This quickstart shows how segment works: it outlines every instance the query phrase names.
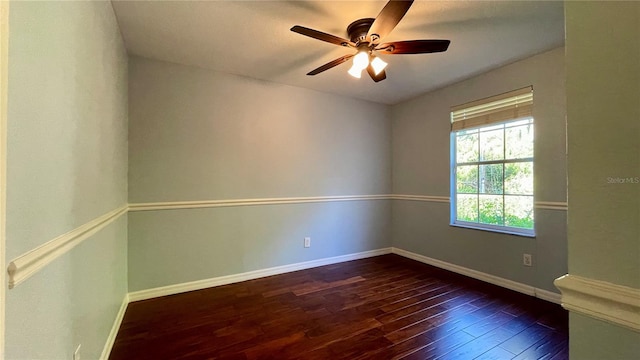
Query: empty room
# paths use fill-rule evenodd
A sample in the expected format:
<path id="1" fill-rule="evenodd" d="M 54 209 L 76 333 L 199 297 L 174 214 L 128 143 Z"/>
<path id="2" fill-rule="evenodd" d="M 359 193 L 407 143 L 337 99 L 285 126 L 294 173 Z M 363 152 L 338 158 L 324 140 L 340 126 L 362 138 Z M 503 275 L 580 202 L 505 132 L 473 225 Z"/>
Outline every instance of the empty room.
<path id="1" fill-rule="evenodd" d="M 633 360 L 640 354 L 640 2 L 566 1 L 0 1 L 0 255 L 3 285 L 0 289 L 0 359 L 383 359 L 518 359 Z"/>

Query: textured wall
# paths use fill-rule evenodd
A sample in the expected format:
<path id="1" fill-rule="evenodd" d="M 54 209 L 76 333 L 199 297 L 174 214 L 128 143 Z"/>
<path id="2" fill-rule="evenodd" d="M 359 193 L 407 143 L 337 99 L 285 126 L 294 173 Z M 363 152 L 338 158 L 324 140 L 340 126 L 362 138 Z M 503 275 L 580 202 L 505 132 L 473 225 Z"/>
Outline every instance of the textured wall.
<path id="1" fill-rule="evenodd" d="M 31 249 L 125 204 L 127 200 L 127 57 L 110 2 L 12 2 L 10 11 L 8 112 L 7 205 L 7 262 Z M 14 289 L 7 291 L 6 318 L 6 359 L 70 359 L 78 344 L 82 344 L 82 358 L 98 358 L 127 289 L 126 252 L 127 219 L 121 218 L 47 266 Z"/>
<path id="2" fill-rule="evenodd" d="M 570 209 L 568 223 L 569 257 L 569 274 L 640 289 L 640 72 L 640 2 L 566 2 L 567 64 L 567 109 L 569 166 L 568 171 Z M 577 314 L 570 314 L 570 356 L 576 359 L 636 359 L 640 353 L 640 333 L 632 331 Z"/>
<path id="3" fill-rule="evenodd" d="M 569 218 L 569 269 L 571 274 L 612 282 L 640 289 L 640 3 L 593 3 L 567 4 L 567 39 L 572 42 L 567 47 L 567 78 L 569 181 L 569 200 L 572 206 Z M 601 41 L 603 45 L 594 50 L 592 41 Z M 602 27 L 607 27 L 610 31 L 602 32 Z"/>

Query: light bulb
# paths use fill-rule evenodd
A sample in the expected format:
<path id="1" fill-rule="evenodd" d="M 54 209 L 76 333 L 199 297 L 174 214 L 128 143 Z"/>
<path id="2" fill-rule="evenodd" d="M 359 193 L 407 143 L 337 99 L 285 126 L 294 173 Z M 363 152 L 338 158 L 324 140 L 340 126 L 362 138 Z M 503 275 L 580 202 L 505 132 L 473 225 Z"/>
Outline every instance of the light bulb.
<path id="1" fill-rule="evenodd" d="M 365 69 L 368 66 L 369 62 L 369 57 L 367 52 L 365 51 L 361 51 L 356 55 L 355 56 L 353 62 L 354 66 L 361 70 Z"/>
<path id="2" fill-rule="evenodd" d="M 354 63 L 348 72 L 350 75 L 356 78 L 361 78 L 361 73 L 363 69 L 357 67 L 355 63 Z"/>
<path id="3" fill-rule="evenodd" d="M 373 67 L 375 75 L 377 75 L 385 69 L 387 65 L 387 63 L 378 57 L 373 57 L 373 59 L 371 62 L 371 66 Z"/>

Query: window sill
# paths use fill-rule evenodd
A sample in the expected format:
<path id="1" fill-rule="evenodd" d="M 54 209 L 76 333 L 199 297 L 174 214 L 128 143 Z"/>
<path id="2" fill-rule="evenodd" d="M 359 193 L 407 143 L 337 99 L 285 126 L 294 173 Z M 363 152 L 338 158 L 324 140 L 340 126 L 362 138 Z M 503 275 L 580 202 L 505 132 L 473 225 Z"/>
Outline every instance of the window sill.
<path id="1" fill-rule="evenodd" d="M 450 223 L 450 226 L 468 229 L 484 231 L 488 232 L 505 234 L 523 237 L 532 238 L 536 238 L 535 233 L 525 233 L 514 231 L 507 229 L 496 229 L 470 225 L 464 224 Z"/>

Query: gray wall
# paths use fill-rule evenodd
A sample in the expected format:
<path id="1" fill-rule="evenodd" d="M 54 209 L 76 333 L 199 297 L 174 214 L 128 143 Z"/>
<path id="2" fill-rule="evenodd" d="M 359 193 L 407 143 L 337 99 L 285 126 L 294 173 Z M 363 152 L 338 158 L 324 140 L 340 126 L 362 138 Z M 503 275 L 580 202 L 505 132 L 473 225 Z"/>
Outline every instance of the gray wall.
<path id="1" fill-rule="evenodd" d="M 567 36 L 571 44 L 567 48 L 567 80 L 569 175 L 569 199 L 571 206 L 569 221 L 570 273 L 640 289 L 640 185 L 636 181 L 640 176 L 640 3 L 596 3 L 567 5 Z M 599 41 L 603 44 L 596 49 L 589 45 L 593 41 Z M 610 29 L 606 34 L 600 31 L 605 26 Z M 619 183 L 618 178 L 632 181 Z M 611 183 L 609 178 L 617 179 Z"/>
<path id="2" fill-rule="evenodd" d="M 127 57 L 110 2 L 12 2 L 10 12 L 8 101 L 7 198 L 6 262 L 103 214 L 127 204 Z M 127 219 L 123 217 L 53 262 L 6 294 L 6 359 L 70 359 L 77 345 L 82 343 L 82 358 L 98 358 L 127 289 L 126 251 Z"/>
<path id="3" fill-rule="evenodd" d="M 129 203 L 348 195 L 386 194 L 390 192 L 390 120 L 387 106 L 303 89 L 184 66 L 132 57 L 129 66 L 129 119 Z M 247 206 L 228 208 L 163 210 L 129 213 L 129 291 L 138 290 L 386 247 L 390 246 L 390 204 L 386 201 L 369 201 Z M 305 235 L 312 238 L 312 248 L 302 248 Z"/>
<path id="4" fill-rule="evenodd" d="M 570 210 L 568 222 L 569 256 L 569 273 L 638 289 L 640 285 L 640 185 L 637 181 L 640 173 L 640 2 L 566 2 L 567 57 L 567 112 L 569 165 L 568 169 Z M 570 318 L 570 355 L 577 359 L 637 359 L 640 353 L 640 333 L 632 331 L 573 313 Z"/>
<path id="5" fill-rule="evenodd" d="M 535 147 L 535 201 L 566 202 L 564 48 L 557 49 L 514 63 L 394 106 L 392 112 L 393 194 L 440 196 L 450 196 L 450 107 L 471 101 L 532 85 L 534 89 Z M 450 226 L 450 205 L 446 203 L 395 200 L 392 207 L 393 219 L 393 242 L 394 246 L 426 256 L 551 291 L 557 292 L 552 283 L 554 279 L 566 273 L 566 211 L 536 209 L 536 238 L 529 238 L 454 227 Z M 534 267 L 522 267 L 522 253 L 533 254 Z"/>

